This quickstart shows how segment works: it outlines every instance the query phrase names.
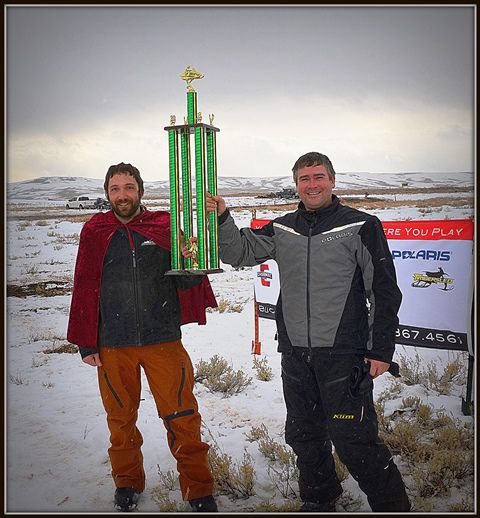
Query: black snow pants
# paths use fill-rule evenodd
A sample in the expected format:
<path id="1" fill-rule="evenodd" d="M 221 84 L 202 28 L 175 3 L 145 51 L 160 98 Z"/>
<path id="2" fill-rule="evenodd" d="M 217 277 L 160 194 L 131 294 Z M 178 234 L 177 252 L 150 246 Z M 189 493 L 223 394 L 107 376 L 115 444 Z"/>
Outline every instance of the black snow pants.
<path id="1" fill-rule="evenodd" d="M 322 503 L 332 501 L 342 493 L 342 487 L 336 474 L 332 452 L 332 442 L 339 457 L 366 496 L 372 511 L 385 512 L 410 511 L 410 505 L 402 478 L 389 450 L 378 435 L 378 424 L 373 402 L 373 379 L 365 372 L 363 356 L 352 354 L 333 354 L 295 347 L 291 351 L 282 353 L 282 373 L 283 389 L 287 412 L 285 438 L 296 454 L 299 471 L 299 489 L 301 500 Z"/>

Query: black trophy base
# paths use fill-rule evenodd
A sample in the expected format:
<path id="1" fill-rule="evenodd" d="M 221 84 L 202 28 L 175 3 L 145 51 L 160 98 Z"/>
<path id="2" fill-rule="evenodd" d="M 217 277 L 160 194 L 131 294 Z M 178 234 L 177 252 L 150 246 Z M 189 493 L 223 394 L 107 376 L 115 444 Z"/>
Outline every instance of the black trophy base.
<path id="1" fill-rule="evenodd" d="M 180 269 L 170 270 L 165 273 L 165 275 L 202 275 L 218 273 L 221 273 L 225 270 L 218 268 L 214 269 Z"/>

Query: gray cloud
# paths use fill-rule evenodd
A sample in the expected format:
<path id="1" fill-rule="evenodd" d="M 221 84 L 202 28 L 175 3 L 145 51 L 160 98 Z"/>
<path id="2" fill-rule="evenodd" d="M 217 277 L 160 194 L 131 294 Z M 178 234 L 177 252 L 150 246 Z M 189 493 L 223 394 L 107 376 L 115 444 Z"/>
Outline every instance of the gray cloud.
<path id="1" fill-rule="evenodd" d="M 183 114 L 185 85 L 179 76 L 188 63 L 206 75 L 197 84 L 202 105 L 214 112 L 219 106 L 238 114 L 240 126 L 255 125 L 255 119 L 266 119 L 262 109 L 274 95 L 299 102 L 303 99 L 330 100 L 350 108 L 371 106 L 381 99 L 383 109 L 399 110 L 421 105 L 429 112 L 447 110 L 468 113 L 473 111 L 473 7 L 195 7 L 7 7 L 7 130 L 10 139 L 28 139 L 40 135 L 52 139 L 86 133 L 102 123 L 130 126 L 146 118 L 157 118 L 160 134 L 170 113 Z M 257 110 L 249 121 L 240 120 L 243 106 L 252 106 Z M 290 113 L 284 120 L 285 128 L 291 127 L 294 115 Z M 465 128 L 462 121 L 450 120 L 449 125 Z M 322 113 L 312 112 L 312 117 L 321 118 Z"/>

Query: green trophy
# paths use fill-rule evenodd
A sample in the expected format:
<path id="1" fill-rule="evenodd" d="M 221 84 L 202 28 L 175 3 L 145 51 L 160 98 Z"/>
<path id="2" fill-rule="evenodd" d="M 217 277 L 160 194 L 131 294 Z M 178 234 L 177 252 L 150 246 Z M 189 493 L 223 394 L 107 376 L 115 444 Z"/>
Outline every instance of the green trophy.
<path id="1" fill-rule="evenodd" d="M 201 112 L 197 112 L 197 93 L 191 85 L 191 81 L 205 77 L 192 67 L 188 66 L 180 77 L 187 82 L 187 114 L 183 125 L 176 125 L 176 118 L 173 114 L 170 118 L 170 126 L 163 128 L 168 132 L 169 148 L 170 219 L 171 223 L 171 270 L 165 274 L 169 275 L 217 273 L 224 271 L 219 268 L 218 249 L 218 235 L 217 216 L 215 212 L 210 212 L 207 216 L 206 203 L 206 190 L 213 195 L 217 195 L 217 176 L 216 133 L 220 130 L 213 126 L 213 114 L 209 116 L 209 124 L 202 123 Z M 193 196 L 192 181 L 191 138 L 194 134 L 195 200 Z M 192 258 L 183 258 L 181 253 L 182 243 L 192 252 Z M 196 236 L 193 234 L 196 226 Z M 181 160 L 181 169 L 178 167 Z"/>

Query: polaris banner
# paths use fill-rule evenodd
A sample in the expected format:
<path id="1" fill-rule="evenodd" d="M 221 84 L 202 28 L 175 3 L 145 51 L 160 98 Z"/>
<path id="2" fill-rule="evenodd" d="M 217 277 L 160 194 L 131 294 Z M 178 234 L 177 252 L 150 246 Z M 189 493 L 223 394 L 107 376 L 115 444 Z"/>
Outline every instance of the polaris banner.
<path id="1" fill-rule="evenodd" d="M 422 221 L 387 221 L 382 223 L 395 264 L 398 283 L 403 295 L 402 303 L 399 312 L 400 323 L 397 332 L 397 343 L 431 348 L 468 351 L 473 357 L 472 319 L 473 315 L 473 220 L 424 220 Z M 270 260 L 253 268 L 255 294 L 259 317 L 274 319 L 280 284 L 277 264 L 274 260 Z M 270 220 L 253 219 L 250 228 L 260 228 Z"/>
<path id="2" fill-rule="evenodd" d="M 399 286 L 403 294 L 403 298 L 399 313 L 400 324 L 397 333 L 397 343 L 442 349 L 467 350 L 473 356 L 472 330 L 473 278 L 473 220 L 425 220 L 423 221 L 399 221 L 382 223 L 395 264 Z"/>

